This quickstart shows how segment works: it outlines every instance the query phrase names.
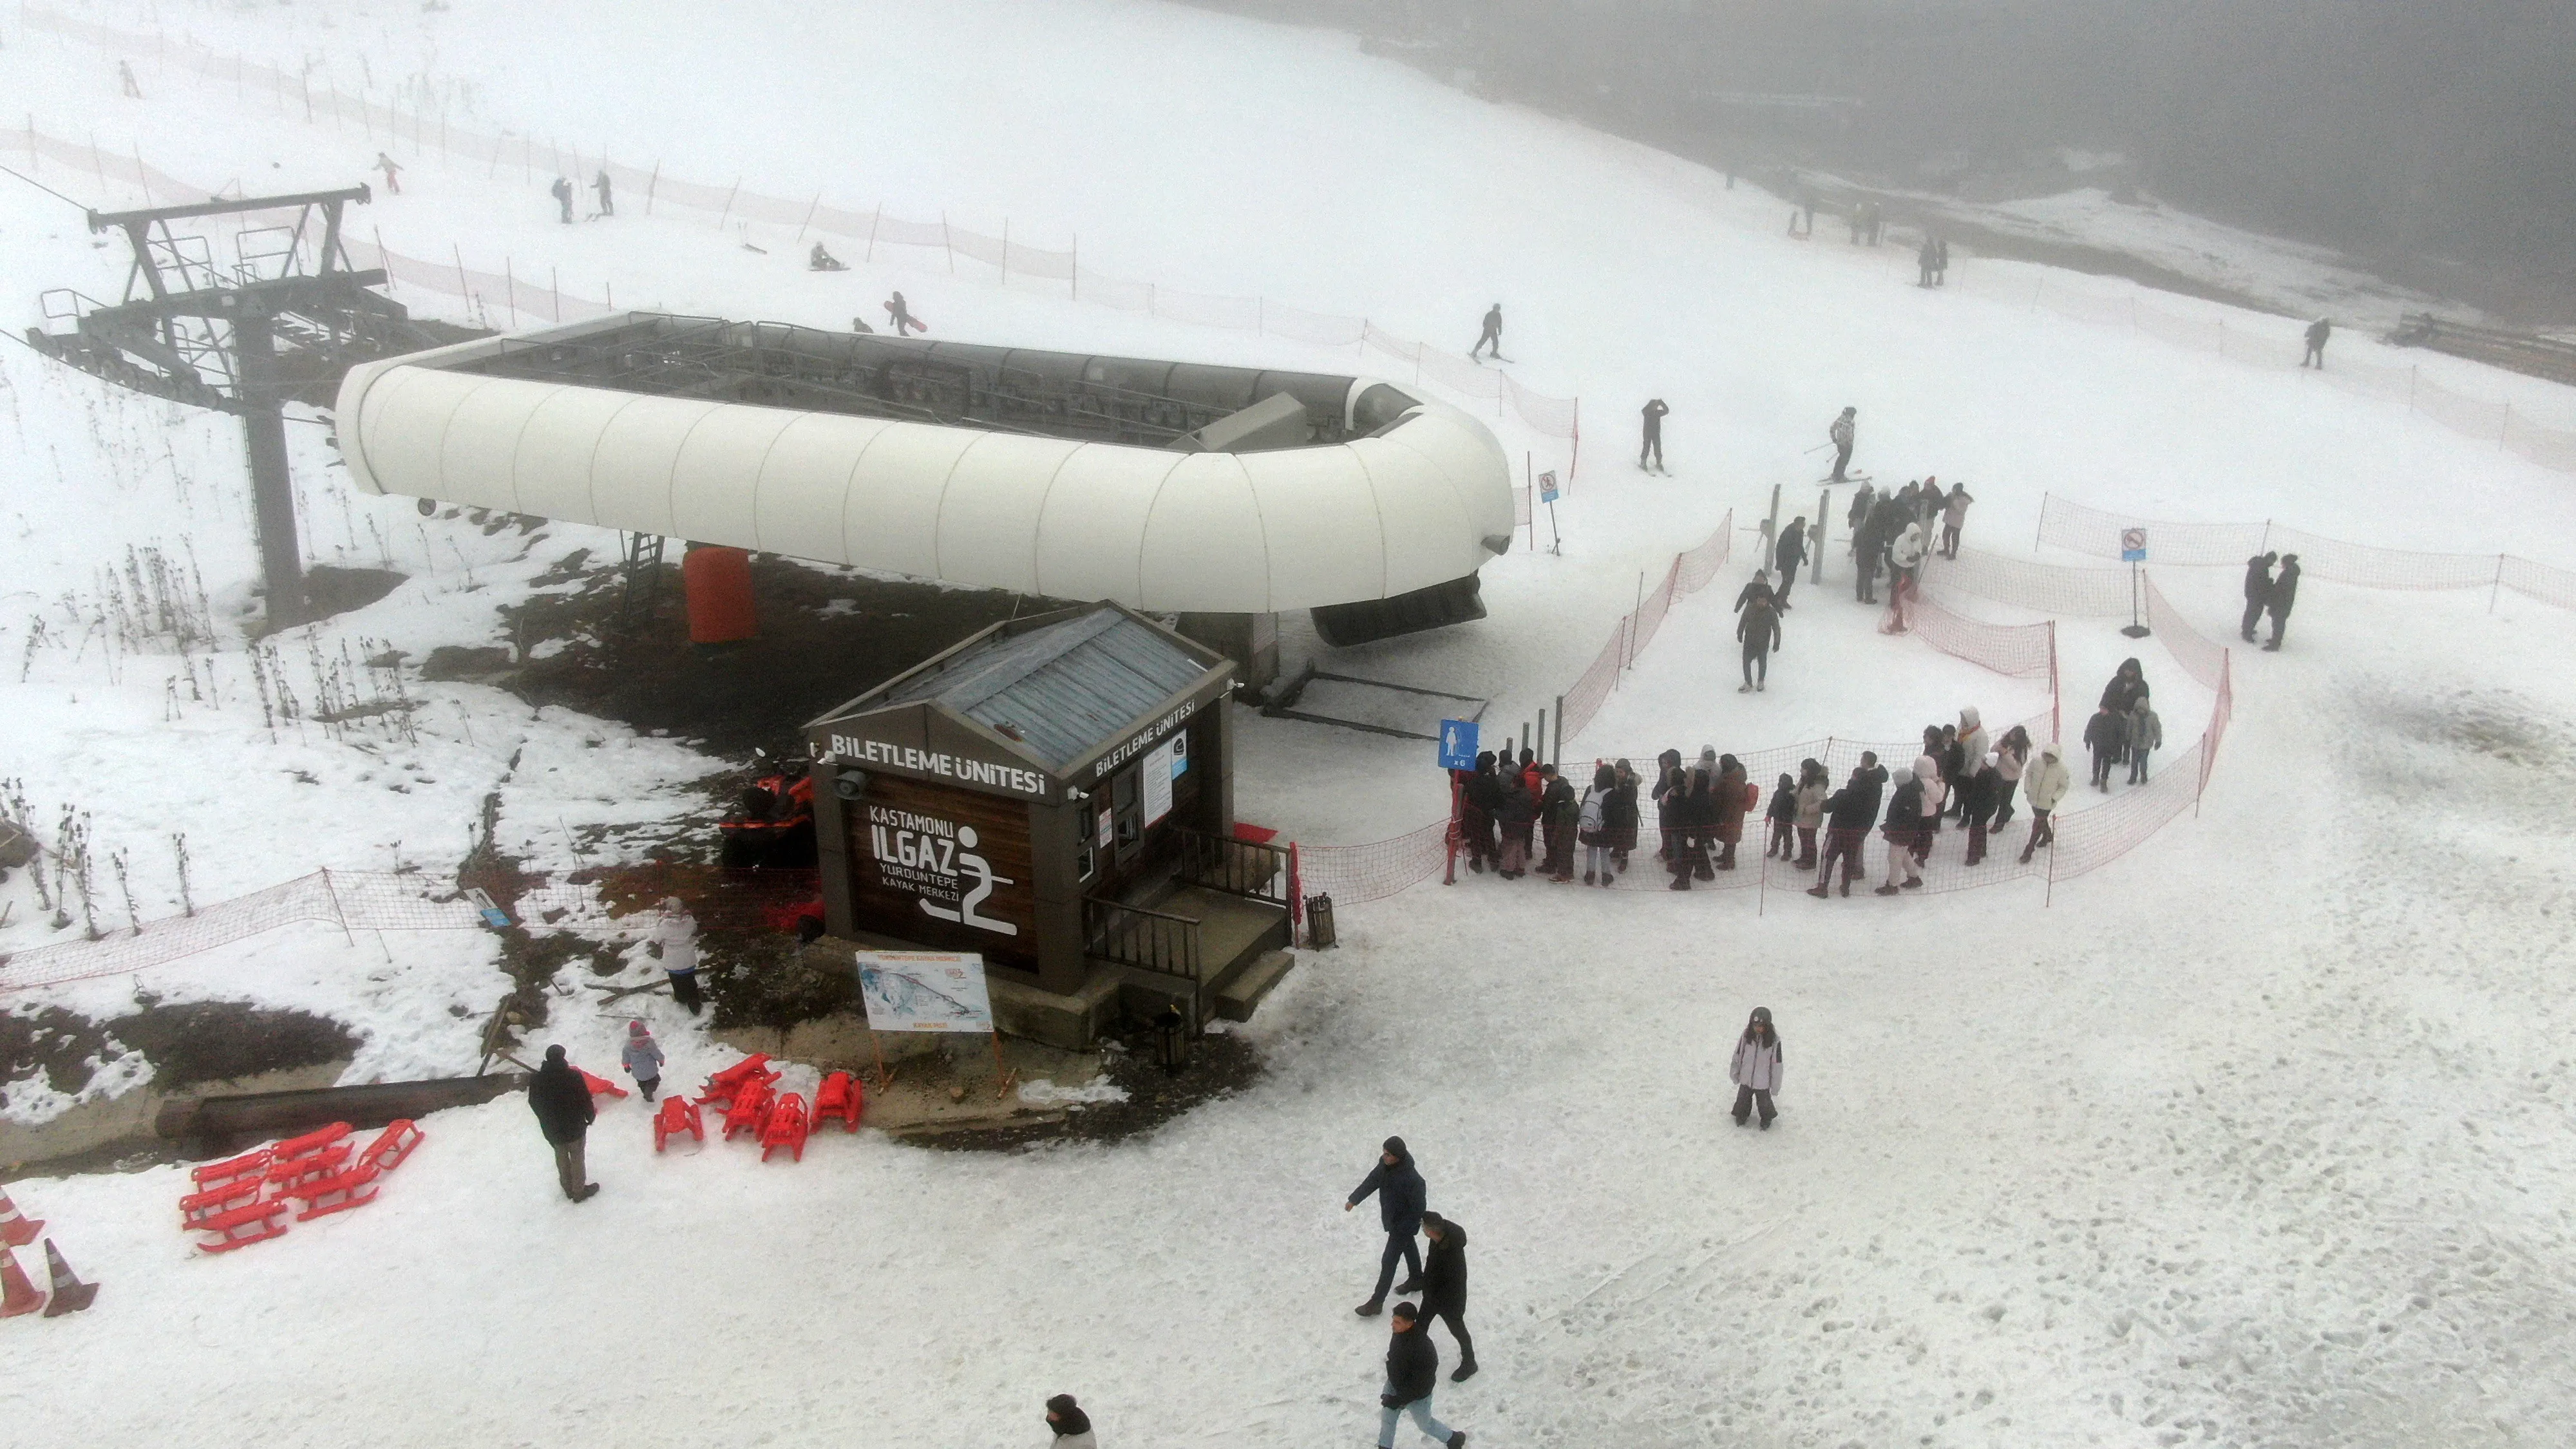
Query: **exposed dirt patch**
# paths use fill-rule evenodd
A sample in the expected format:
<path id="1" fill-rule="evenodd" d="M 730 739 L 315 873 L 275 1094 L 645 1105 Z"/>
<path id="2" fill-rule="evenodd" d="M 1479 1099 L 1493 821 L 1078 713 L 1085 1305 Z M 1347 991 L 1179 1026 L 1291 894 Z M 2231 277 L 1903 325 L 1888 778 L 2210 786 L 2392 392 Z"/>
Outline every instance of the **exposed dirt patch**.
<path id="1" fill-rule="evenodd" d="M 1008 1151 L 1051 1141 L 1115 1142 L 1138 1136 L 1203 1104 L 1246 1090 L 1261 1077 L 1265 1066 L 1258 1051 L 1246 1037 L 1231 1033 L 1201 1036 L 1192 1043 L 1190 1066 L 1174 1075 L 1156 1065 L 1154 1032 L 1140 1025 L 1116 1037 L 1125 1050 L 1105 1053 L 1104 1069 L 1111 1082 L 1129 1093 L 1127 1101 L 1085 1104 L 1055 1120 L 1011 1127 L 914 1134 L 908 1140 L 943 1150 Z"/>
<path id="2" fill-rule="evenodd" d="M 47 1085 L 57 1092 L 76 1093 L 90 1082 L 92 1060 L 112 1060 L 130 1051 L 141 1053 L 154 1067 L 153 1090 L 168 1093 L 269 1072 L 349 1060 L 359 1046 L 359 1037 L 335 1020 L 294 1010 L 253 1007 L 239 1002 L 148 1006 L 135 1013 L 100 1021 L 57 1008 L 0 1015 L 0 1081 L 17 1082 L 41 1072 Z"/>
<path id="3" fill-rule="evenodd" d="M 384 598 L 409 577 L 398 571 L 317 564 L 308 568 L 305 576 L 308 605 L 314 618 L 324 618 L 366 607 Z"/>
<path id="4" fill-rule="evenodd" d="M 440 650 L 426 662 L 425 678 L 476 678 L 503 686 L 533 704 L 553 704 L 624 722 L 639 730 L 690 738 L 722 756 L 795 746 L 805 721 L 995 622 L 1061 606 L 1053 601 L 996 591 L 956 589 L 872 576 L 765 554 L 754 556 L 752 573 L 760 636 L 717 652 L 694 648 L 688 640 L 677 562 L 660 566 L 651 609 L 639 609 L 630 628 L 622 617 L 626 596 L 621 570 L 613 563 L 579 570 L 580 590 L 535 597 L 502 613 L 515 647 L 511 650 Z"/>

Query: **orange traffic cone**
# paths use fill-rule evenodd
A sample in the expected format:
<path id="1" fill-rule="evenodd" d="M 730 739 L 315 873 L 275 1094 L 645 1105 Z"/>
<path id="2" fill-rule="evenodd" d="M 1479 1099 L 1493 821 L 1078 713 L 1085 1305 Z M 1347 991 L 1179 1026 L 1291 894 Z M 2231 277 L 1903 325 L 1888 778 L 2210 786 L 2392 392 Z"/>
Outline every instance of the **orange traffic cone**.
<path id="1" fill-rule="evenodd" d="M 34 1311 L 43 1305 L 45 1299 L 34 1287 L 14 1258 L 14 1252 L 0 1246 L 0 1318 L 16 1316 Z"/>
<path id="2" fill-rule="evenodd" d="M 51 1281 L 50 1299 L 44 1311 L 44 1317 L 60 1316 L 84 1310 L 91 1306 L 99 1290 L 99 1284 L 84 1283 L 76 1277 L 55 1245 L 47 1238 L 45 1246 Z"/>
<path id="3" fill-rule="evenodd" d="M 36 1240 L 45 1224 L 40 1220 L 30 1220 L 21 1214 L 4 1190 L 0 1190 L 0 1243 L 13 1247 L 26 1245 Z"/>

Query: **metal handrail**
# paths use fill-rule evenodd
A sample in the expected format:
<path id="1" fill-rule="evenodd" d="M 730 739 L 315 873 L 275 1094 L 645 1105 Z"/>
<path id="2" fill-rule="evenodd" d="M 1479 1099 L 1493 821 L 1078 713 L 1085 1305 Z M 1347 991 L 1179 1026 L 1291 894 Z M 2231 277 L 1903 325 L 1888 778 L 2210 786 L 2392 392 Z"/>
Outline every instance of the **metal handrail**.
<path id="1" fill-rule="evenodd" d="M 1204 985 L 1199 921 L 1091 896 L 1083 901 L 1083 932 L 1086 954 L 1117 964 L 1186 979 L 1196 988 Z"/>
<path id="2" fill-rule="evenodd" d="M 1284 907 L 1289 904 L 1288 889 L 1289 854 L 1285 847 L 1178 827 L 1174 828 L 1183 845 L 1179 877 L 1190 885 Z"/>

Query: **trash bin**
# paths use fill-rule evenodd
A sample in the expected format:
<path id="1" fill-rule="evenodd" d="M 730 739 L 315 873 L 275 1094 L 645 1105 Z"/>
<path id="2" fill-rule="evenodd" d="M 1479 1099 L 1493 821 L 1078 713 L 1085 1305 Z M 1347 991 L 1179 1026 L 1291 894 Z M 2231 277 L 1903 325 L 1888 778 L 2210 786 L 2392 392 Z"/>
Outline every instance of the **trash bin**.
<path id="1" fill-rule="evenodd" d="M 1305 905 L 1307 921 L 1307 945 L 1315 950 L 1337 946 L 1333 916 L 1333 907 L 1329 894 L 1318 894 L 1307 898 Z"/>

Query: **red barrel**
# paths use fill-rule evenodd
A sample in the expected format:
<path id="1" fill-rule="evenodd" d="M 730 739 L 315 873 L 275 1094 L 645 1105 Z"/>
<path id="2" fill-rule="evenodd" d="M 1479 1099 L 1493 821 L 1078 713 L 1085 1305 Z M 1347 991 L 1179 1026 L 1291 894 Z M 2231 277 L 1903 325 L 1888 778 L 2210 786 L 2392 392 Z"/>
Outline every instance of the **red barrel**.
<path id="1" fill-rule="evenodd" d="M 699 646 L 730 644 L 756 637 L 758 633 L 749 553 L 739 548 L 693 544 L 685 552 L 682 568 L 690 641 Z"/>

